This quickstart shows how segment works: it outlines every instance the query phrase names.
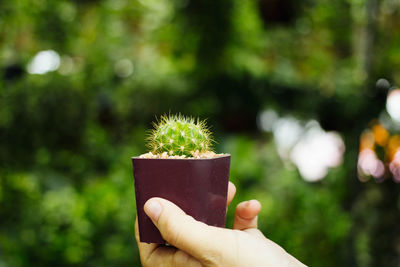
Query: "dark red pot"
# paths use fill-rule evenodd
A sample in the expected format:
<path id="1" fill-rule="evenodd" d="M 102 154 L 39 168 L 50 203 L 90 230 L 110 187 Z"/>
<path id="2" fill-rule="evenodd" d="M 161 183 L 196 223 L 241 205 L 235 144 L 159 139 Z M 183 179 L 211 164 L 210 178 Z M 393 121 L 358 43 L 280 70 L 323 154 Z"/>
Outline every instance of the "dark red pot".
<path id="1" fill-rule="evenodd" d="M 192 217 L 209 225 L 220 227 L 225 227 L 226 209 L 227 194 L 229 175 L 230 155 L 209 159 L 149 159 L 134 157 L 132 158 L 137 210 L 140 238 L 140 242 L 164 244 L 165 242 L 160 233 L 151 220 L 144 212 L 143 207 L 146 201 L 153 197 L 160 197 L 171 201 Z"/>

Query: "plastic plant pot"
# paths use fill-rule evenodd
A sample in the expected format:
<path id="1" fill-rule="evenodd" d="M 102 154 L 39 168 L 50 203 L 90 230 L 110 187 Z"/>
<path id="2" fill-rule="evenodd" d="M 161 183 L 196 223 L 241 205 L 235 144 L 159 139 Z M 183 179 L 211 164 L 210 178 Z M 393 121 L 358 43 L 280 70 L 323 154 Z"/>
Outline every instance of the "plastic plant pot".
<path id="1" fill-rule="evenodd" d="M 230 155 L 226 155 L 208 159 L 164 159 L 144 158 L 132 157 L 137 212 L 139 227 L 140 242 L 164 244 L 166 243 L 160 233 L 151 220 L 145 213 L 143 207 L 146 201 L 153 197 L 160 197 L 169 200 L 178 206 L 187 214 L 198 220 L 210 225 L 220 227 L 225 227 L 227 193 L 228 187 L 230 160 Z"/>

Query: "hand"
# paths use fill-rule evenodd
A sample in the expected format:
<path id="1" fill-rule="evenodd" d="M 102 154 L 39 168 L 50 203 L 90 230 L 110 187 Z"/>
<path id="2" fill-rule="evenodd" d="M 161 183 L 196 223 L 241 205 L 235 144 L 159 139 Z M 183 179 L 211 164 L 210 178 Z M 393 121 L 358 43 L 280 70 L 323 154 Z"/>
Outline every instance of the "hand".
<path id="1" fill-rule="evenodd" d="M 184 213 L 181 209 L 171 202 L 160 198 L 152 198 L 145 203 L 144 210 L 159 230 L 166 241 L 175 247 L 143 243 L 139 242 L 138 223 L 136 218 L 135 229 L 135 236 L 138 244 L 141 261 L 143 266 L 228 266 L 280 266 L 305 266 L 279 246 L 265 237 L 257 228 L 257 216 L 261 208 L 260 204 L 256 199 L 240 203 L 236 208 L 234 220 L 233 230 L 209 226 L 192 218 Z M 228 205 L 233 198 L 236 191 L 234 184 L 229 183 L 228 194 Z"/>

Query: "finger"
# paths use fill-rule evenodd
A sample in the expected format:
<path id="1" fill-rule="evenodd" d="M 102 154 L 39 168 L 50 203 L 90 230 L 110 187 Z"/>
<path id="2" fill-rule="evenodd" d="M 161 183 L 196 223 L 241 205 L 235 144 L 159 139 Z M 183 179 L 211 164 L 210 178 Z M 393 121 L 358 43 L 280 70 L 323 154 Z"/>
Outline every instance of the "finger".
<path id="1" fill-rule="evenodd" d="M 261 204 L 256 200 L 252 200 L 244 202 L 241 203 L 236 207 L 234 220 L 233 229 L 237 229 L 240 230 L 252 228 L 257 228 L 257 221 L 258 217 L 257 216 L 261 209 Z"/>
<path id="2" fill-rule="evenodd" d="M 176 249 L 175 247 L 167 246 L 158 246 L 149 254 L 145 254 L 140 251 L 141 262 L 143 266 L 185 266 L 189 267 L 194 266 L 198 267 L 201 266 L 200 262 L 193 257 L 189 255 L 185 252 L 181 250 Z"/>
<path id="3" fill-rule="evenodd" d="M 140 254 L 141 261 L 143 262 L 143 260 L 148 259 L 155 250 L 157 249 L 158 245 L 156 244 L 150 243 L 150 244 L 142 242 L 140 242 L 139 231 L 139 229 L 138 220 L 136 216 L 135 225 L 135 237 L 138 247 Z"/>
<path id="4" fill-rule="evenodd" d="M 150 259 L 149 266 L 175 266 L 196 267 L 202 267 L 201 263 L 196 259 L 190 255 L 183 251 L 172 247 L 158 247 L 152 255 Z"/>
<path id="5" fill-rule="evenodd" d="M 138 219 L 136 217 L 135 224 L 135 237 L 138 245 L 140 257 L 142 264 L 153 266 L 160 266 L 166 263 L 170 263 L 170 266 L 201 266 L 200 262 L 183 251 L 180 251 L 173 247 L 160 246 L 156 244 L 149 244 L 142 242 L 140 242 L 139 237 L 138 223 Z"/>
<path id="6" fill-rule="evenodd" d="M 232 235 L 225 229 L 209 226 L 201 222 L 195 220 L 190 216 L 186 215 L 181 209 L 171 202 L 160 198 L 152 198 L 145 203 L 144 208 L 147 215 L 151 218 L 153 222 L 159 230 L 165 240 L 172 245 L 201 261 L 210 262 L 218 252 L 225 248 L 227 243 L 234 243 L 232 239 Z"/>
<path id="7" fill-rule="evenodd" d="M 234 197 L 236 192 L 236 188 L 234 184 L 231 182 L 230 181 L 228 185 L 227 202 L 227 206 L 229 205 Z"/>
<path id="8" fill-rule="evenodd" d="M 142 264 L 146 266 L 182 266 L 193 267 L 191 266 L 199 267 L 201 266 L 200 262 L 185 252 L 181 250 L 177 249 L 173 247 L 159 246 L 150 256 L 150 257 L 145 259 L 145 262 L 142 261 Z"/>

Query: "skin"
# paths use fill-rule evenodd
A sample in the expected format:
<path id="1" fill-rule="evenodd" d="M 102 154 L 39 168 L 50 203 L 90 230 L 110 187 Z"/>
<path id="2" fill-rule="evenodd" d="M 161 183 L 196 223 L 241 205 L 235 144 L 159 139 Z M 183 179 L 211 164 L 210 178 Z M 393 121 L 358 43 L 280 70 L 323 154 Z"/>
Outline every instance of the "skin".
<path id="1" fill-rule="evenodd" d="M 265 237 L 257 228 L 257 216 L 261 209 L 260 203 L 256 200 L 245 201 L 236 206 L 233 229 L 228 229 L 209 226 L 192 218 L 184 213 L 181 209 L 171 202 L 161 198 L 151 198 L 145 204 L 143 209 L 160 231 L 163 237 L 171 246 L 143 243 L 139 242 L 138 221 L 135 222 L 135 236 L 138 244 L 141 261 L 144 267 L 151 266 L 242 266 L 262 266 L 266 267 L 305 266 L 278 245 Z M 230 182 L 228 190 L 228 206 L 234 196 L 236 191 L 235 186 Z"/>

